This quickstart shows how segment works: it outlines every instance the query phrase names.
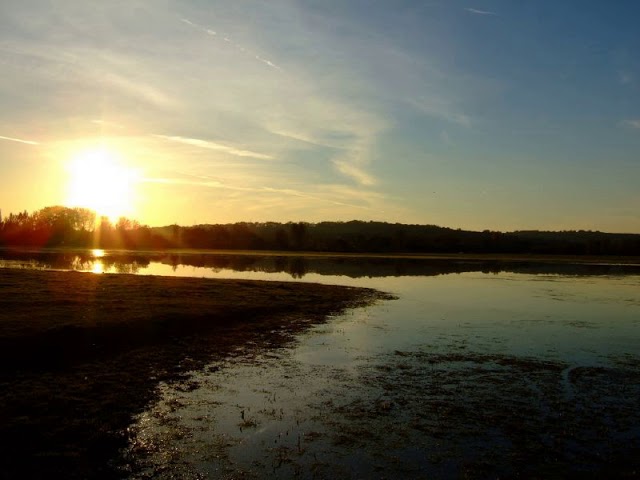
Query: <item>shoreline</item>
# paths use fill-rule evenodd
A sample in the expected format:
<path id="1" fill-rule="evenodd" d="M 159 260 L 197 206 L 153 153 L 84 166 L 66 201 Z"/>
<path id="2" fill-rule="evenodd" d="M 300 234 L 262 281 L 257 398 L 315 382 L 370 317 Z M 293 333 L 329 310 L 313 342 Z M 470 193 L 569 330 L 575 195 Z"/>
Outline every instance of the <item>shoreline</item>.
<path id="1" fill-rule="evenodd" d="M 161 382 L 173 382 L 186 378 L 190 371 L 201 369 L 213 360 L 224 361 L 253 348 L 281 348 L 291 343 L 296 334 L 350 308 L 361 307 L 391 296 L 370 289 L 286 282 L 202 279 L 130 275 L 95 275 L 86 273 L 0 269 L 0 410 L 0 436 L 6 448 L 6 460 L 0 478 L 62 476 L 69 478 L 118 478 L 118 455 L 127 444 L 129 424 L 157 397 L 157 389 Z"/>

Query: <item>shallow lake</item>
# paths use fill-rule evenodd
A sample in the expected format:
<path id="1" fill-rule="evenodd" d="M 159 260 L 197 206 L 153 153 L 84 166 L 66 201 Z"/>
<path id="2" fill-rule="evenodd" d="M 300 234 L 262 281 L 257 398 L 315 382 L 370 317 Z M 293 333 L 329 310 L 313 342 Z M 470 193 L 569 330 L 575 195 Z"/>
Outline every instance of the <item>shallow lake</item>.
<path id="1" fill-rule="evenodd" d="M 363 286 L 391 293 L 398 298 L 351 311 L 308 329 L 282 348 L 248 344 L 231 357 L 214 360 L 206 369 L 192 373 L 188 381 L 160 385 L 162 399 L 138 417 L 130 432 L 129 462 L 131 478 L 240 478 L 366 478 L 379 477 L 438 478 L 539 477 L 596 474 L 620 475 L 633 471 L 640 446 L 640 270 L 638 266 L 518 262 L 437 260 L 184 253 L 70 252 L 4 252 L 0 256 L 0 267 L 62 269 L 101 272 L 298 281 Z"/>

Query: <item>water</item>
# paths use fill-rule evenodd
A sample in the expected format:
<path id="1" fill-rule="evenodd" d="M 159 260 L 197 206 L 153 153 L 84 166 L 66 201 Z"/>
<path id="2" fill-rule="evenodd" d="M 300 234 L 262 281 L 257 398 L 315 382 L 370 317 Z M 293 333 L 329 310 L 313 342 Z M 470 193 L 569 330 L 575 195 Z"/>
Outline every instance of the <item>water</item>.
<path id="1" fill-rule="evenodd" d="M 155 477 L 162 478 L 361 478 L 382 477 L 441 478 L 515 476 L 546 476 L 593 473 L 624 474 L 640 444 L 640 271 L 635 266 L 438 260 L 209 254 L 198 253 L 137 255 L 119 252 L 50 252 L 44 255 L 23 252 L 5 256 L 0 264 L 6 268 L 54 268 L 100 272 L 302 281 L 370 287 L 392 293 L 399 298 L 354 310 L 311 327 L 282 349 L 249 344 L 232 357 L 212 359 L 212 363 L 183 382 L 160 385 L 160 400 L 137 418 L 130 430 L 129 475 L 133 478 Z"/>
<path id="2" fill-rule="evenodd" d="M 255 252 L 232 253 L 221 251 L 192 251 L 145 252 L 117 250 L 55 249 L 36 250 L 0 248 L 0 268 L 19 268 L 53 270 L 71 270 L 81 272 L 178 276 L 214 278 L 231 278 L 335 282 L 337 277 L 355 278 L 436 276 L 454 273 L 475 272 L 494 273 L 507 272 L 549 275 L 590 276 L 637 274 L 640 270 L 640 264 L 592 263 L 576 263 L 549 261 L 486 260 L 462 256 L 450 258 L 418 258 L 407 256 L 387 258 L 378 256 L 316 255 L 275 254 Z"/>

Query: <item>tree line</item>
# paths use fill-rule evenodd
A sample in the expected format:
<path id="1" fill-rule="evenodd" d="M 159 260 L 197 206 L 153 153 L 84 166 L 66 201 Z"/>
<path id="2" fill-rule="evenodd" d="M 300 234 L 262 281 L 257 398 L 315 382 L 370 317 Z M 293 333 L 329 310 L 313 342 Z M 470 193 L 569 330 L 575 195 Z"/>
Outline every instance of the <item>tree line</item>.
<path id="1" fill-rule="evenodd" d="M 490 253 L 588 255 L 640 255 L 640 234 L 614 234 L 595 231 L 526 231 L 504 232 L 485 230 L 481 232 L 449 228 L 432 225 L 414 225 L 370 221 L 328 222 L 311 223 L 303 222 L 241 222 L 230 224 L 207 224 L 191 226 L 172 225 L 161 227 L 150 227 L 124 217 L 113 223 L 106 217 L 99 217 L 89 209 L 52 206 L 30 213 L 26 211 L 10 215 L 0 221 L 0 246 L 147 249 L 154 250 L 187 248 L 192 249 L 305 251 L 360 253 Z"/>

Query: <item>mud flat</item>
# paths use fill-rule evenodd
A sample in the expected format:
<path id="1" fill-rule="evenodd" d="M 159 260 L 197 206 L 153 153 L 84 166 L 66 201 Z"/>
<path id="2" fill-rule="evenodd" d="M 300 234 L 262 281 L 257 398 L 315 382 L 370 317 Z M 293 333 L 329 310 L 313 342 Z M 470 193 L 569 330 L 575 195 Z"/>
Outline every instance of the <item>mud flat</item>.
<path id="1" fill-rule="evenodd" d="M 121 476 L 119 453 L 127 444 L 129 426 L 133 418 L 156 399 L 158 384 L 177 381 L 202 368 L 213 359 L 232 358 L 255 346 L 277 348 L 287 345 L 295 334 L 349 308 L 366 305 L 389 296 L 370 289 L 309 284 L 121 275 L 95 275 L 83 273 L 0 269 L 0 438 L 3 450 L 0 478 L 112 478 Z"/>
<path id="2" fill-rule="evenodd" d="M 468 352 L 396 351 L 359 364 L 354 370 L 302 364 L 284 350 L 237 360 L 233 366 L 206 370 L 167 388 L 161 401 L 140 417 L 131 431 L 130 454 L 132 479 L 217 478 L 303 478 L 307 479 L 408 478 L 414 479 L 579 478 L 637 478 L 640 467 L 639 424 L 640 369 L 636 359 L 622 359 L 608 367 L 589 367 L 533 358 Z"/>

